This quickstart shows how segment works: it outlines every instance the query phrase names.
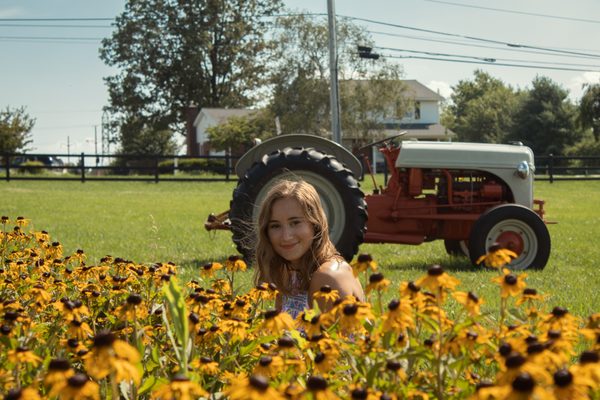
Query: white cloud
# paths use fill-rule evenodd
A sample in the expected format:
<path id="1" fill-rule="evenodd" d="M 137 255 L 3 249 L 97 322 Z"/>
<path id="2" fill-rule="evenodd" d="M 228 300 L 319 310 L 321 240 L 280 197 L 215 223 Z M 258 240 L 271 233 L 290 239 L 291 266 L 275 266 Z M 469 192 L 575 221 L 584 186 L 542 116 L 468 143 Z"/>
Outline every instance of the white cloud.
<path id="1" fill-rule="evenodd" d="M 449 83 L 442 81 L 430 81 L 426 86 L 430 89 L 438 93 L 442 96 L 448 100 L 452 93 L 453 92 Z"/>
<path id="2" fill-rule="evenodd" d="M 569 83 L 567 88 L 570 92 L 570 97 L 574 100 L 579 100 L 583 93 L 583 85 L 587 83 L 600 83 L 600 72 L 586 72 L 572 79 Z"/>

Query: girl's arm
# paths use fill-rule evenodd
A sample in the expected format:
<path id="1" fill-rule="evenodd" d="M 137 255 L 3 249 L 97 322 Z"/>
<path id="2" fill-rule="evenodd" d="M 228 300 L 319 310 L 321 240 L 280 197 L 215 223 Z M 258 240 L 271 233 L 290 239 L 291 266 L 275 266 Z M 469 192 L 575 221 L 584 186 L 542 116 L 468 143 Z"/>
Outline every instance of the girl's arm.
<path id="1" fill-rule="evenodd" d="M 318 291 L 324 286 L 328 285 L 332 289 L 338 291 L 340 298 L 345 298 L 346 296 L 353 295 L 360 301 L 365 301 L 365 296 L 361 284 L 354 276 L 352 272 L 352 268 L 345 262 L 337 261 L 330 261 L 325 263 L 313 274 L 309 289 L 309 305 L 312 306 L 313 298 L 313 294 Z M 322 312 L 329 311 L 333 305 L 331 301 L 326 301 L 322 299 L 317 299 L 317 304 Z"/>

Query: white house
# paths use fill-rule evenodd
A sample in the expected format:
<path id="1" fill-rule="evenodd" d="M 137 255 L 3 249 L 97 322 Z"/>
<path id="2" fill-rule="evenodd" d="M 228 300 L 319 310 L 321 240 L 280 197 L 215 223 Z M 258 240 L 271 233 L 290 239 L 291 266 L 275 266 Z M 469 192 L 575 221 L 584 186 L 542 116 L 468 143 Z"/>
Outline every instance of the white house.
<path id="1" fill-rule="evenodd" d="M 424 85 L 415 80 L 402 80 L 406 86 L 405 96 L 412 101 L 413 106 L 402 118 L 388 118 L 383 121 L 385 128 L 383 134 L 379 131 L 378 136 L 390 136 L 406 130 L 405 139 L 438 140 L 451 140 L 455 135 L 454 133 L 440 124 L 440 105 L 444 98 Z M 224 152 L 216 152 L 210 148 L 209 138 L 206 131 L 209 127 L 218 125 L 225 122 L 228 118 L 245 116 L 251 114 L 257 110 L 244 109 L 203 108 L 198 110 L 190 106 L 188 118 L 187 154 L 192 156 L 201 155 L 224 155 Z"/>
<path id="2" fill-rule="evenodd" d="M 196 116 L 193 122 L 193 133 L 195 133 L 195 140 L 188 140 L 188 146 L 194 146 L 197 148 L 193 149 L 188 149 L 188 155 L 226 155 L 223 151 L 218 152 L 210 148 L 210 145 L 207 130 L 210 127 L 222 124 L 232 117 L 241 117 L 249 115 L 255 112 L 257 110 L 245 109 L 235 109 L 213 108 L 202 108 Z M 193 153 L 194 149 L 198 153 Z"/>

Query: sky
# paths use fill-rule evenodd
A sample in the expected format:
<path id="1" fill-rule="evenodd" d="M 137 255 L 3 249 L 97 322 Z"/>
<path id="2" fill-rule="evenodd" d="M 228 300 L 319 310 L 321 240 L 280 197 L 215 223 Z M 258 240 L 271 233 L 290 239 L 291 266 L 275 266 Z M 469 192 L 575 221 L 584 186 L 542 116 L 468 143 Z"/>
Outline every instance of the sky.
<path id="1" fill-rule="evenodd" d="M 596 0 L 423 0 L 339 0 L 334 5 L 337 16 L 360 18 L 353 20 L 369 30 L 376 47 L 372 50 L 403 66 L 405 79 L 415 79 L 448 98 L 459 81 L 472 79 L 475 70 L 480 69 L 516 88 L 530 88 L 535 76 L 547 76 L 567 90 L 573 103 L 581 97 L 583 83 L 600 83 L 600 1 Z M 99 59 L 100 39 L 111 35 L 110 21 L 39 21 L 45 19 L 114 18 L 124 10 L 126 0 L 0 0 L 0 109 L 25 107 L 27 113 L 36 120 L 32 133 L 31 153 L 93 153 L 102 149 L 101 137 L 102 109 L 109 101 L 103 78 L 117 73 Z M 290 10 L 314 13 L 327 13 L 327 0 L 283 0 Z M 540 67 L 571 69 L 566 71 L 546 69 Z M 426 57 L 430 59 L 402 58 L 407 56 Z M 496 59 L 494 64 L 481 59 Z"/>

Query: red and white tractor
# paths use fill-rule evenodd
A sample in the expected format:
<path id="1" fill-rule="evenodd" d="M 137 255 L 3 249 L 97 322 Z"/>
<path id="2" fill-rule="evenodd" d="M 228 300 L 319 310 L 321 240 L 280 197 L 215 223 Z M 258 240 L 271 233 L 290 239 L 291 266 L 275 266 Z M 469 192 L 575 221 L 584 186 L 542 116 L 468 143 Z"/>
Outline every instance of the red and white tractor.
<path id="1" fill-rule="evenodd" d="M 329 221 L 331 237 L 339 252 L 348 260 L 356 254 L 361 243 L 391 243 L 416 245 L 438 239 L 444 240 L 446 251 L 451 254 L 468 256 L 473 263 L 495 243 L 514 252 L 519 256 L 508 266 L 513 269 L 544 268 L 550 255 L 551 241 L 544 217 L 544 201 L 533 199 L 534 154 L 527 146 L 515 145 L 447 142 L 400 141 L 399 135 L 373 143 L 385 158 L 389 174 L 387 186 L 374 189 L 373 193 L 364 195 L 356 178 L 363 176 L 362 164 L 353 154 L 335 142 L 313 135 L 282 135 L 265 141 L 251 149 L 241 157 L 236 166 L 239 181 L 232 198 L 229 211 L 216 217 L 212 216 L 205 225 L 207 229 L 223 228 L 231 229 L 238 249 L 245 257 L 251 258 L 255 235 L 254 231 L 258 208 L 270 187 L 279 179 L 303 179 L 314 185 L 320 196 Z"/>

